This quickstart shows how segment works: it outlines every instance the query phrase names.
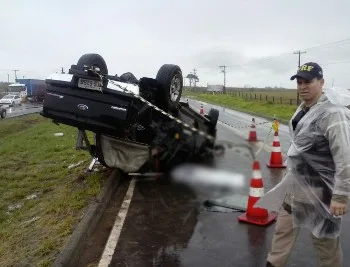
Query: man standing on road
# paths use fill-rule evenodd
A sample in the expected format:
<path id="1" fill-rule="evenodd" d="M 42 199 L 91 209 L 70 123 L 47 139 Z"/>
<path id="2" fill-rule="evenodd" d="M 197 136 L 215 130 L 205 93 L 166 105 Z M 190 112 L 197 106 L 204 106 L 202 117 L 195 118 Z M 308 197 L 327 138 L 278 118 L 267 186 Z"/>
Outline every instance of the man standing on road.
<path id="1" fill-rule="evenodd" d="M 297 86 L 302 102 L 291 119 L 289 125 L 292 138 L 291 145 L 287 154 L 287 172 L 280 184 L 286 184 L 283 192 L 284 200 L 279 212 L 272 242 L 272 247 L 267 258 L 267 265 L 276 267 L 285 266 L 297 238 L 298 232 L 302 226 L 310 231 L 314 247 L 318 254 L 321 267 L 342 267 L 342 251 L 340 237 L 342 217 L 345 213 L 350 193 L 350 111 L 345 107 L 331 102 L 323 91 L 324 82 L 322 69 L 318 64 L 311 62 L 301 66 L 296 75 L 292 76 L 291 80 L 297 79 Z"/>

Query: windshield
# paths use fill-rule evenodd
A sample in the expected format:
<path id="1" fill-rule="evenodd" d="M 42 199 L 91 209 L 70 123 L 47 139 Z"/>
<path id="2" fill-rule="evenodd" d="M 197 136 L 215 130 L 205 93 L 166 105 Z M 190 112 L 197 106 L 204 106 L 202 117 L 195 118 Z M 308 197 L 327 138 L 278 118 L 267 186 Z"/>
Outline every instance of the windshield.
<path id="1" fill-rule="evenodd" d="M 17 92 L 25 90 L 25 87 L 23 86 L 13 86 L 13 84 L 10 88 L 12 89 L 9 91 Z"/>

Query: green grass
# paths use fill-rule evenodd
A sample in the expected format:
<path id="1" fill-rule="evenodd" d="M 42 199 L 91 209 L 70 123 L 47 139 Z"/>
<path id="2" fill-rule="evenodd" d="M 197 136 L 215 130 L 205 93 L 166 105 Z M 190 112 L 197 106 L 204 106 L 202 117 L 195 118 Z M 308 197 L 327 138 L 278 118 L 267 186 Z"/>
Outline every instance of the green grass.
<path id="1" fill-rule="evenodd" d="M 100 191 L 102 185 L 110 171 L 105 169 L 91 174 L 85 172 L 90 160 L 90 156 L 86 151 L 76 150 L 75 145 L 77 133 L 76 128 L 63 125 L 58 126 L 37 114 L 0 121 L 0 257 L 0 266 L 50 266 L 57 255 L 62 248 L 77 224 L 82 218 L 89 203 Z M 10 205 L 19 205 L 22 207 L 9 212 Z M 68 165 L 84 161 L 77 167 L 69 169 Z M 61 137 L 53 136 L 57 132 L 61 132 L 65 135 Z M 35 193 L 36 198 L 26 199 Z M 88 133 L 90 139 L 92 133 Z"/>
<path id="2" fill-rule="evenodd" d="M 250 113 L 268 118 L 272 118 L 276 117 L 278 119 L 282 122 L 286 123 L 291 117 L 296 110 L 297 106 L 293 105 L 283 104 L 278 104 L 270 102 L 261 102 L 254 100 L 246 100 L 242 98 L 232 95 L 216 94 L 214 95 L 206 93 L 199 93 L 184 91 L 184 97 L 191 97 L 201 101 L 218 105 L 223 107 L 235 109 L 241 111 L 250 112 Z"/>

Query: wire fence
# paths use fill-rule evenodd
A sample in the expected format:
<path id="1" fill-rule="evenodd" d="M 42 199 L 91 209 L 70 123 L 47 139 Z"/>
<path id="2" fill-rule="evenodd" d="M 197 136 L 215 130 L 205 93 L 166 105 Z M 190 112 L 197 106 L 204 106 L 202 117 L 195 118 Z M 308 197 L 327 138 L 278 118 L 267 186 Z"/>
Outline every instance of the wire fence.
<path id="1" fill-rule="evenodd" d="M 271 93 L 265 93 L 243 92 L 239 92 L 233 91 L 235 92 L 227 92 L 226 94 L 236 97 L 242 98 L 242 99 L 254 101 L 263 102 L 274 104 L 282 104 L 295 105 L 299 105 L 300 103 L 300 99 L 298 103 L 297 98 L 292 98 L 287 96 L 281 96 L 281 94 L 276 93 L 276 96 Z"/>
<path id="2" fill-rule="evenodd" d="M 294 105 L 299 105 L 301 101 L 298 101 L 297 91 L 292 89 L 280 90 L 269 90 L 255 89 L 246 90 L 240 89 L 232 89 L 226 88 L 226 95 L 251 101 L 256 101 L 256 102 L 273 104 Z M 203 87 L 199 88 L 186 88 L 187 92 L 207 94 L 216 95 L 220 95 L 225 94 L 221 91 L 208 91 L 206 88 Z"/>

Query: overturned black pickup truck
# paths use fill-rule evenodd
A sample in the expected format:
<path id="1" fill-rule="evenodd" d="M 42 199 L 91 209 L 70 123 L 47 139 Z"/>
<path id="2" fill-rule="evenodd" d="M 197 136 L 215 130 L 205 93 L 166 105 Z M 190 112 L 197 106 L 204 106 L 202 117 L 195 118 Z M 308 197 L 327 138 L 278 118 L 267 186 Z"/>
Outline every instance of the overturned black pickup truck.
<path id="1" fill-rule="evenodd" d="M 179 164 L 185 162 L 197 162 L 212 158 L 215 145 L 216 129 L 219 113 L 217 109 L 212 109 L 205 115 L 200 114 L 189 106 L 188 101 L 180 101 L 183 88 L 183 78 L 181 69 L 178 65 L 166 64 L 161 66 L 155 78 L 144 77 L 139 79 L 129 72 L 120 76 L 108 74 L 108 70 L 105 60 L 98 54 L 85 54 L 78 61 L 76 65 L 72 65 L 68 74 L 53 74 L 46 79 L 47 89 L 43 105 L 42 116 L 52 119 L 54 123 L 72 126 L 78 128 L 77 143 L 77 148 L 88 150 L 93 159 L 89 167 L 90 171 L 96 161 L 109 168 L 118 168 L 126 173 L 155 171 L 157 172 L 168 171 Z M 89 141 L 85 131 L 93 132 L 94 142 Z"/>

